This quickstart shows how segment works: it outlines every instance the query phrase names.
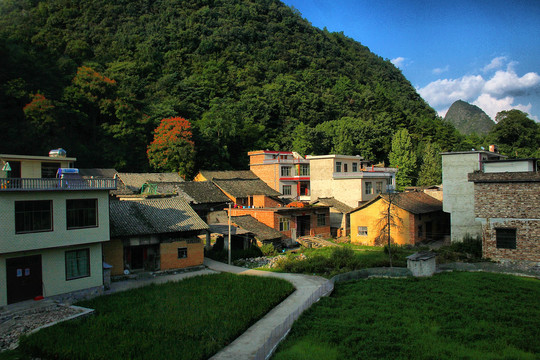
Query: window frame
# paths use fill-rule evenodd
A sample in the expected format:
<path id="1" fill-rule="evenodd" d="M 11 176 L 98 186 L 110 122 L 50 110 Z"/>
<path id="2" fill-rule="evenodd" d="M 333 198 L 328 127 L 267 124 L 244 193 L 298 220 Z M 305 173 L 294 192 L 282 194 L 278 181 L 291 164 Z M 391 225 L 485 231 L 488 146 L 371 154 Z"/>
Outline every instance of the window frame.
<path id="1" fill-rule="evenodd" d="M 326 214 L 317 214 L 317 226 L 326 226 Z"/>
<path id="2" fill-rule="evenodd" d="M 495 228 L 495 240 L 497 249 L 509 249 L 513 250 L 517 249 L 517 228 Z"/>
<path id="3" fill-rule="evenodd" d="M 357 235 L 359 236 L 363 236 L 367 237 L 368 235 L 368 227 L 366 226 L 357 226 Z M 362 233 L 361 231 L 362 229 Z"/>
<path id="4" fill-rule="evenodd" d="M 188 257 L 188 248 L 186 247 L 181 247 L 177 248 L 177 255 L 178 259 L 187 259 Z M 182 254 L 183 256 L 180 255 Z"/>
<path id="5" fill-rule="evenodd" d="M 289 231 L 290 229 L 290 220 L 289 218 L 281 217 L 279 219 L 279 231 Z"/>
<path id="6" fill-rule="evenodd" d="M 291 175 L 291 166 L 281 166 L 281 167 L 280 171 L 281 177 L 290 177 Z"/>
<path id="7" fill-rule="evenodd" d="M 373 185 L 371 181 L 367 181 L 366 183 L 365 181 L 365 194 L 368 195 L 373 194 Z"/>
<path id="8" fill-rule="evenodd" d="M 342 162 L 338 161 L 336 161 L 335 164 L 335 172 L 337 173 L 341 173 L 342 171 Z"/>
<path id="9" fill-rule="evenodd" d="M 282 194 L 285 195 L 292 195 L 292 185 L 282 185 Z M 288 189 L 287 191 L 285 190 Z"/>
<path id="10" fill-rule="evenodd" d="M 66 199 L 66 229 L 69 230 L 89 228 L 94 228 L 99 227 L 98 210 L 98 198 L 83 198 L 81 199 Z M 79 221 L 82 215 L 85 218 L 82 220 L 86 220 L 89 218 L 84 212 L 92 209 L 83 207 L 75 208 L 70 208 L 70 203 L 74 203 L 80 201 L 93 201 L 94 205 L 94 222 L 90 224 L 76 224 L 74 225 L 70 223 L 74 222 L 69 218 L 77 211 L 77 215 Z"/>
<path id="11" fill-rule="evenodd" d="M 358 172 L 358 163 L 354 162 L 352 164 L 352 172 Z"/>
<path id="12" fill-rule="evenodd" d="M 65 273 L 66 281 L 74 280 L 89 277 L 91 276 L 90 259 L 90 249 L 88 248 L 83 248 L 85 249 L 81 249 L 71 250 L 65 251 Z M 75 260 L 78 261 L 79 259 L 78 253 L 83 251 L 86 255 L 86 259 L 87 264 L 86 269 L 86 274 L 85 274 L 69 277 L 68 274 L 68 253 L 76 253 L 76 257 Z"/>
<path id="13" fill-rule="evenodd" d="M 24 200 L 20 201 L 14 201 L 15 225 L 15 234 L 22 234 L 44 232 L 49 232 L 54 231 L 53 216 L 53 200 Z M 41 213 L 45 214 L 48 210 L 38 209 L 16 209 L 20 206 L 29 205 L 32 203 L 36 204 L 39 203 L 49 203 L 48 211 L 49 215 L 48 226 L 47 228 L 44 227 L 36 229 L 35 226 L 35 216 Z M 31 222 L 32 228 L 28 230 L 26 226 L 28 222 Z M 22 225 L 20 222 L 22 216 Z M 28 217 L 32 218 L 28 221 Z M 21 229 L 22 226 L 25 229 Z"/>
<path id="14" fill-rule="evenodd" d="M 382 181 L 378 181 L 377 183 L 376 181 L 376 187 L 375 192 L 378 194 L 382 193 L 383 186 L 383 182 Z"/>

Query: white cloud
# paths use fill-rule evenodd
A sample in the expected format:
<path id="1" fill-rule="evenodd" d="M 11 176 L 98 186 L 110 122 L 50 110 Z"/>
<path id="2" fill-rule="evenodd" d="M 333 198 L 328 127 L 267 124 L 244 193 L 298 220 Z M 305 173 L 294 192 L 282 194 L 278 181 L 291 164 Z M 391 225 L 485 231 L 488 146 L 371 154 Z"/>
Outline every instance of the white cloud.
<path id="1" fill-rule="evenodd" d="M 436 68 L 432 70 L 432 73 L 437 75 L 448 71 L 449 69 L 449 65 L 445 66 L 447 67 L 441 68 Z"/>
<path id="2" fill-rule="evenodd" d="M 503 56 L 499 57 L 497 57 L 493 59 L 490 63 L 491 64 L 486 65 L 482 70 L 484 73 L 489 71 L 502 68 L 504 64 L 507 60 L 507 57 Z"/>
<path id="3" fill-rule="evenodd" d="M 483 110 L 493 119 L 495 119 L 496 114 L 501 111 L 513 109 L 517 109 L 527 113 L 529 113 L 532 107 L 530 103 L 527 105 L 518 104 L 514 105 L 515 97 L 507 96 L 501 99 L 498 99 L 488 94 L 482 94 L 472 103 L 477 106 Z"/>
<path id="4" fill-rule="evenodd" d="M 516 109 L 529 113 L 532 107 L 531 103 L 524 105 L 520 103 L 514 104 L 517 97 L 530 95 L 540 90 L 540 75 L 534 72 L 530 72 L 520 77 L 515 73 L 514 66 L 518 63 L 510 61 L 505 57 L 499 57 L 492 60 L 490 64 L 486 65 L 482 70 L 487 71 L 506 66 L 506 70 L 499 70 L 486 79 L 481 75 L 468 75 L 455 79 L 439 79 L 418 90 L 420 95 L 441 114 L 445 110 L 454 102 L 460 99 L 477 105 L 491 117 L 494 118 L 498 111 Z"/>
<path id="5" fill-rule="evenodd" d="M 401 68 L 404 64 L 406 59 L 403 57 L 398 57 L 396 58 L 391 60 L 391 63 L 395 65 L 396 67 Z"/>

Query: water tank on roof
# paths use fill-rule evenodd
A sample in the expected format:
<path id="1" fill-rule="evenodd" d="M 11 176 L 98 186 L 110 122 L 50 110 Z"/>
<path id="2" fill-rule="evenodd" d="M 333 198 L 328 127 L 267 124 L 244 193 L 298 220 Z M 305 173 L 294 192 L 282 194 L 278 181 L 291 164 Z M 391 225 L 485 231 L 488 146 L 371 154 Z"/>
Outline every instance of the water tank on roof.
<path id="1" fill-rule="evenodd" d="M 49 151 L 49 157 L 61 158 L 65 158 L 66 156 L 67 155 L 65 150 L 61 148 L 57 148 L 59 149 L 54 149 Z"/>

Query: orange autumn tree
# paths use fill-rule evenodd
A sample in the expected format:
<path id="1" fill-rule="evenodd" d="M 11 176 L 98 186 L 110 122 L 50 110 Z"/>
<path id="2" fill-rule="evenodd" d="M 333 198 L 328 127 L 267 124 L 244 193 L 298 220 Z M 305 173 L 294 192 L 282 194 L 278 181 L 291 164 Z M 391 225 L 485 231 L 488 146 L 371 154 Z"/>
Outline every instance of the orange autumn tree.
<path id="1" fill-rule="evenodd" d="M 192 139 L 191 123 L 186 119 L 179 117 L 174 117 L 161 120 L 160 125 L 154 130 L 154 139 L 148 147 L 147 154 L 150 165 L 155 169 L 159 171 L 172 171 L 177 172 L 184 178 L 191 176 L 194 170 L 195 158 L 195 154 L 194 143 Z"/>

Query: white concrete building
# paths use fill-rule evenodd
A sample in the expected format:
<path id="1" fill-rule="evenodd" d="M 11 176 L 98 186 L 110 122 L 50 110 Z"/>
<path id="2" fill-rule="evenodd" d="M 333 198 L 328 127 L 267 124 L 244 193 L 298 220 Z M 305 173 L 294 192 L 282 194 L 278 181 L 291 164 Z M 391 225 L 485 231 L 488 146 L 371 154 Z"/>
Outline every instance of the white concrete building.
<path id="1" fill-rule="evenodd" d="M 478 151 L 455 152 L 448 152 L 442 153 L 442 178 L 444 195 L 443 200 L 443 211 L 450 213 L 451 219 L 451 242 L 460 242 L 467 234 L 475 237 L 482 234 L 482 227 L 480 223 L 475 221 L 474 204 L 474 184 L 468 181 L 468 174 L 481 169 L 483 162 L 497 160 L 505 159 L 506 156 L 493 152 L 482 150 Z"/>
<path id="2" fill-rule="evenodd" d="M 380 193 L 384 193 L 395 187 L 395 177 L 397 170 L 396 168 L 391 168 L 372 166 L 360 156 L 338 155 L 329 155 L 311 156 L 309 155 L 305 158 L 309 160 L 310 171 L 311 200 L 314 201 L 320 198 L 333 198 L 353 208 L 355 208 L 363 203 L 373 199 Z"/>
<path id="3" fill-rule="evenodd" d="M 72 168 L 76 158 L 58 157 L 10 155 L 0 154 L 0 204 L 0 297 L 0 306 L 42 296 L 53 296 L 93 288 L 99 289 L 103 286 L 102 242 L 109 241 L 109 191 L 116 188 L 116 179 L 83 179 L 77 176 L 61 178 L 55 178 L 59 168 Z"/>

